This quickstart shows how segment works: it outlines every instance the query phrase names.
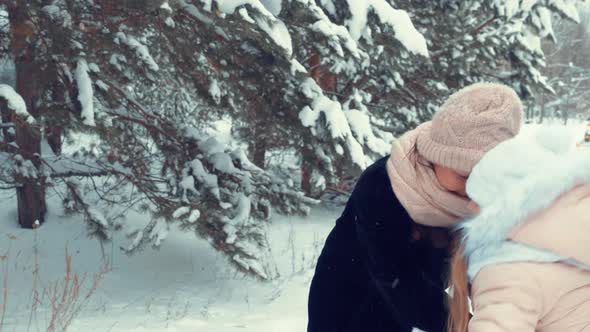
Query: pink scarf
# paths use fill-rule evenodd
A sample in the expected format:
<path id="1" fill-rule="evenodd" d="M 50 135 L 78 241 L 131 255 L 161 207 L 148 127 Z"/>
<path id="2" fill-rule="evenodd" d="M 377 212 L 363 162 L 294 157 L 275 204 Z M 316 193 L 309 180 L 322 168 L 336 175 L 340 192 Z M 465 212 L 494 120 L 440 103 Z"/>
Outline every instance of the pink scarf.
<path id="1" fill-rule="evenodd" d="M 422 125 L 413 130 L 408 132 L 394 142 L 390 158 L 387 163 L 387 170 L 393 190 L 402 205 L 407 211 L 412 219 L 417 223 L 428 226 L 441 227 L 452 227 L 466 217 L 472 215 L 468 207 L 470 200 L 445 190 L 439 183 L 433 169 L 426 160 L 417 153 L 416 146 L 416 140 L 424 125 Z"/>

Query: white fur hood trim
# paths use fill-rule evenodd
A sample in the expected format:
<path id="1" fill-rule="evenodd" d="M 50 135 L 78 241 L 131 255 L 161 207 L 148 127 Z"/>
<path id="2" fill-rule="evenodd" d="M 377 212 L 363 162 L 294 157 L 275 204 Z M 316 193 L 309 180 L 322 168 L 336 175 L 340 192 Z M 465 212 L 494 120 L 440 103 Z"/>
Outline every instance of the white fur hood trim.
<path id="1" fill-rule="evenodd" d="M 481 163 L 486 172 L 477 172 L 474 168 L 474 183 L 490 187 L 479 187 L 478 190 L 489 190 L 495 193 L 502 193 L 492 200 L 488 200 L 487 205 L 481 206 L 481 211 L 479 215 L 466 221 L 458 226 L 464 234 L 465 254 L 468 259 L 470 267 L 470 274 L 476 275 L 477 271 L 486 265 L 501 262 L 528 261 L 539 261 L 548 262 L 560 260 L 558 253 L 550 253 L 536 248 L 532 248 L 507 240 L 510 231 L 525 221 L 532 215 L 550 207 L 558 197 L 583 183 L 590 183 L 590 153 L 578 150 L 570 150 L 560 154 L 550 153 L 527 160 L 518 160 L 519 156 L 503 156 L 503 160 L 485 160 L 485 155 Z M 522 162 L 529 163 L 527 172 L 520 174 L 520 177 L 511 177 L 511 181 L 494 181 L 494 179 L 511 172 L 510 164 L 511 158 L 515 162 Z M 528 148 L 522 141 L 518 144 L 524 149 Z M 492 162 L 499 166 L 495 169 L 489 166 Z M 525 150 L 522 155 L 528 156 Z"/>

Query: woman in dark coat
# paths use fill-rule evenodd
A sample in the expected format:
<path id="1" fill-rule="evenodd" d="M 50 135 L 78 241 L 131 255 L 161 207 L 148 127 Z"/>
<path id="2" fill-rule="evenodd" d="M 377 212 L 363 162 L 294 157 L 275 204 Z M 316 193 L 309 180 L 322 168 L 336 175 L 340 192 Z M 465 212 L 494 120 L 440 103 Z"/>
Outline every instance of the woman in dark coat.
<path id="1" fill-rule="evenodd" d="M 377 161 L 362 173 L 342 214 L 327 239 L 318 261 L 310 289 L 308 308 L 308 332 L 410 332 L 414 328 L 430 332 L 446 331 L 446 277 L 452 240 L 448 229 L 470 214 L 470 202 L 465 193 L 465 182 L 473 167 L 485 153 L 501 142 L 514 136 L 519 132 L 522 120 L 522 106 L 518 97 L 512 89 L 498 84 L 480 83 L 468 87 L 452 95 L 436 114 L 432 120 L 407 133 L 395 142 L 390 156 Z"/>

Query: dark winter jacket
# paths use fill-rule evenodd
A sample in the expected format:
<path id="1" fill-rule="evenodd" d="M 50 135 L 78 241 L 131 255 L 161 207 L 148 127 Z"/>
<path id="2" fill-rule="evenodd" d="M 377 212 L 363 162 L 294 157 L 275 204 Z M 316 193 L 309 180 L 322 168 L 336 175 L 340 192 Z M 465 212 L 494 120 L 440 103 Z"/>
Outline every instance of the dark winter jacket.
<path id="1" fill-rule="evenodd" d="M 383 158 L 368 168 L 359 179 L 342 215 L 329 235 L 318 261 L 310 290 L 308 307 L 309 313 L 308 332 L 409 332 L 414 327 L 430 332 L 445 331 L 446 319 L 446 302 L 445 283 L 448 258 L 447 249 L 435 249 L 429 241 L 413 240 L 414 223 L 393 193 L 386 169 L 387 158 Z"/>

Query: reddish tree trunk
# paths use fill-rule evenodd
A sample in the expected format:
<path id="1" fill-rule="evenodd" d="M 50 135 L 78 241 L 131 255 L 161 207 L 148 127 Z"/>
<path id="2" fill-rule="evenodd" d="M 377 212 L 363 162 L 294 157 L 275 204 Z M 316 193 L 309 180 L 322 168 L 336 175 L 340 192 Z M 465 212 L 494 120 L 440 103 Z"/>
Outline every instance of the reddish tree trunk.
<path id="1" fill-rule="evenodd" d="M 16 180 L 21 184 L 17 189 L 18 215 L 19 224 L 24 228 L 35 228 L 44 222 L 46 210 L 45 193 L 45 185 L 43 177 L 39 176 L 35 177 L 29 177 L 18 175 Z M 38 170 L 41 163 L 39 158 L 40 150 L 40 133 L 24 121 L 18 121 L 16 128 L 16 141 L 25 160 L 31 161 Z"/>
<path id="2" fill-rule="evenodd" d="M 55 121 L 55 122 L 49 125 L 46 122 L 46 127 L 44 132 L 46 140 L 53 153 L 57 156 L 61 155 L 62 145 L 63 141 L 62 136 L 64 129 L 60 122 Z M 52 88 L 53 93 L 55 101 L 62 105 L 66 105 L 66 95 L 65 88 L 56 82 Z M 57 77 L 57 74 L 54 75 Z"/>
<path id="3" fill-rule="evenodd" d="M 29 113 L 35 117 L 39 116 L 36 103 L 42 93 L 42 74 L 43 70 L 36 61 L 35 47 L 37 36 L 34 25 L 31 24 L 27 6 L 20 3 L 11 9 L 10 14 L 12 45 L 16 68 L 16 91 L 21 95 L 25 102 Z M 31 176 L 18 174 L 16 178 L 20 185 L 17 189 L 18 213 L 19 224 L 24 228 L 35 228 L 44 222 L 46 208 L 44 179 L 40 176 Z M 28 124 L 22 119 L 15 117 L 16 141 L 21 154 L 25 161 L 30 161 L 38 170 L 41 164 L 40 155 L 41 137 L 38 127 Z"/>
<path id="4" fill-rule="evenodd" d="M 323 90 L 327 92 L 337 92 L 337 79 L 336 75 L 332 74 L 328 69 L 321 65 L 321 56 L 316 52 L 309 58 L 308 63 L 311 70 L 310 75 Z"/>
<path id="5" fill-rule="evenodd" d="M 7 102 L 2 98 L 0 98 L 0 113 L 1 123 L 6 124 L 7 124 L 12 122 L 11 117 L 11 113 L 7 105 Z M 3 141 L 6 143 L 14 142 L 15 138 L 14 135 L 14 128 L 7 127 L 3 127 L 2 129 Z"/>
<path id="6" fill-rule="evenodd" d="M 62 144 L 62 136 L 63 128 L 59 127 L 55 127 L 51 128 L 46 128 L 45 133 L 48 144 L 52 150 L 55 155 L 59 155 L 61 154 Z"/>
<path id="7" fill-rule="evenodd" d="M 257 166 L 261 168 L 265 168 L 265 163 L 266 149 L 264 145 L 264 141 L 255 139 L 254 142 L 255 142 L 251 148 L 252 162 Z"/>

